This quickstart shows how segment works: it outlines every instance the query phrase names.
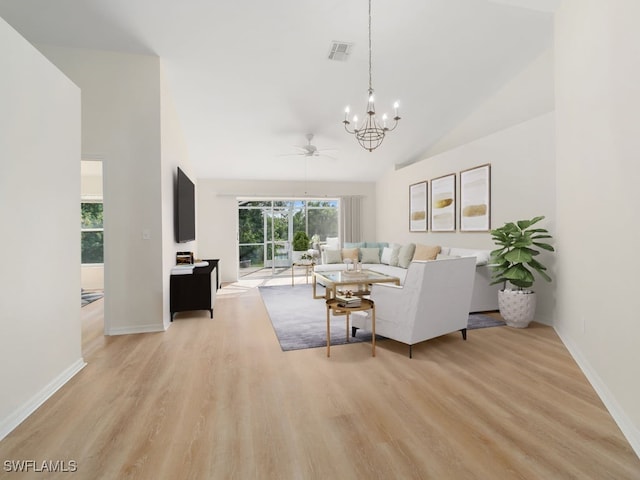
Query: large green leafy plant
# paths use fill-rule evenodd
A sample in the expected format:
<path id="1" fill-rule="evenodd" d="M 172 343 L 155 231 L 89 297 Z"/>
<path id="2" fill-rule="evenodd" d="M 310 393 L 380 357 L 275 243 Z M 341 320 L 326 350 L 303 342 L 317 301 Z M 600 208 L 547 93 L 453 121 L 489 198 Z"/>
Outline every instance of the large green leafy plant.
<path id="1" fill-rule="evenodd" d="M 548 282 L 552 280 L 546 272 L 547 268 L 534 258 L 539 255 L 541 249 L 554 252 L 554 248 L 544 240 L 553 238 L 545 228 L 530 228 L 546 217 L 539 216 L 529 220 L 522 220 L 515 222 L 510 222 L 499 228 L 491 230 L 492 240 L 499 247 L 491 252 L 493 273 L 492 278 L 492 284 L 509 282 L 520 289 L 529 289 L 533 284 L 535 279 L 533 274 L 533 270 Z"/>

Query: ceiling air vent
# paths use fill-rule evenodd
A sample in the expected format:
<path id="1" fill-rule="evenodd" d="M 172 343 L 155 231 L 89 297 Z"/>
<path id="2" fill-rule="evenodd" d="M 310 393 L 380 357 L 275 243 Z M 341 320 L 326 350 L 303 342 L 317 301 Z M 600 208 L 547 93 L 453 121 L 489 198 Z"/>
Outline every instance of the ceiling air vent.
<path id="1" fill-rule="evenodd" d="M 350 55 L 353 45 L 352 43 L 333 41 L 331 45 L 330 51 L 328 57 L 329 60 L 342 61 L 346 61 Z"/>

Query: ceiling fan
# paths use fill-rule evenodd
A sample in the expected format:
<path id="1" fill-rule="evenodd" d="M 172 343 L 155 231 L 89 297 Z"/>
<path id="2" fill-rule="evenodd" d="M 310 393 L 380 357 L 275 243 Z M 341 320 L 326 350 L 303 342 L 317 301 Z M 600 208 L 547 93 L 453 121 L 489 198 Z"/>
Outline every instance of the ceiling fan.
<path id="1" fill-rule="evenodd" d="M 294 146 L 300 151 L 298 153 L 290 154 L 284 154 L 281 156 L 293 156 L 316 157 L 322 156 L 328 158 L 335 159 L 336 158 L 329 155 L 323 152 L 334 151 L 337 149 L 320 149 L 311 143 L 314 137 L 313 133 L 306 134 L 307 144 L 305 145 L 298 145 Z"/>

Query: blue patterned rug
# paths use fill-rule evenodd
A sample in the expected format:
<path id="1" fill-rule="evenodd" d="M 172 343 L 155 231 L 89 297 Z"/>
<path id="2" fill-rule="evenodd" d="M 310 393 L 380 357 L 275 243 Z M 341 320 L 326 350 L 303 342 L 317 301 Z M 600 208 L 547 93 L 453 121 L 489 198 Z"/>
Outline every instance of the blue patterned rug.
<path id="1" fill-rule="evenodd" d="M 293 286 L 268 286 L 258 287 L 282 350 L 286 351 L 322 347 L 326 347 L 326 309 L 324 300 L 312 298 L 312 286 L 307 284 Z M 346 343 L 346 325 L 344 316 L 331 316 L 331 345 L 341 345 Z M 470 314 L 468 329 L 474 329 L 505 325 L 505 323 L 483 314 Z M 359 331 L 357 337 L 349 339 L 351 343 L 370 342 L 371 334 L 364 331 Z M 322 287 L 319 286 L 318 294 L 322 294 Z"/>

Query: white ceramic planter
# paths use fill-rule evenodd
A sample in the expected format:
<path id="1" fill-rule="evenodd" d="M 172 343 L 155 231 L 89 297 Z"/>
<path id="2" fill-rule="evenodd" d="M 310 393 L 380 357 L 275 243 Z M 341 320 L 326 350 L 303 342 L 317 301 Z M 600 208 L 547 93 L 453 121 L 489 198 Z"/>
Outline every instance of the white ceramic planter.
<path id="1" fill-rule="evenodd" d="M 314 261 L 311 259 L 304 259 L 304 261 L 301 257 L 305 254 L 308 254 L 308 251 L 292 251 L 292 263 L 301 264 L 310 264 Z"/>
<path id="2" fill-rule="evenodd" d="M 517 328 L 526 328 L 533 319 L 535 315 L 536 303 L 536 293 L 526 290 L 500 290 L 498 293 L 498 300 L 500 313 L 507 325 Z"/>

